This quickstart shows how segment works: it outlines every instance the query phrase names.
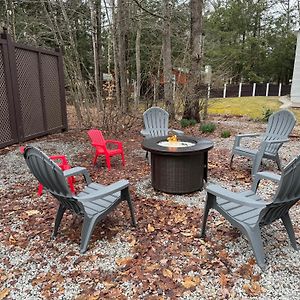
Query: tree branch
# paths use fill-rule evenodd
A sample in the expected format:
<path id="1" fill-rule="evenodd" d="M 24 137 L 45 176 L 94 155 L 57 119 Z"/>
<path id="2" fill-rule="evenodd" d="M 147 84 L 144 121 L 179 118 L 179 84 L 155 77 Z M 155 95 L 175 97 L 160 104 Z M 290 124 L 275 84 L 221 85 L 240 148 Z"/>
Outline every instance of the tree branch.
<path id="1" fill-rule="evenodd" d="M 143 7 L 139 1 L 138 0 L 134 0 L 134 1 L 140 9 L 153 16 L 164 20 L 164 17 L 160 15 L 154 13 Z"/>

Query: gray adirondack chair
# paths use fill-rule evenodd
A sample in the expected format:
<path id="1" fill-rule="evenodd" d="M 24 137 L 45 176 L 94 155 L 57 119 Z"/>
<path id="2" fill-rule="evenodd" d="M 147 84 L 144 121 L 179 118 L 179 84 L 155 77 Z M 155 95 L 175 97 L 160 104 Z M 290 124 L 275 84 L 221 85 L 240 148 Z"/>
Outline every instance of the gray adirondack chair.
<path id="1" fill-rule="evenodd" d="M 276 220 L 281 219 L 287 231 L 292 247 L 297 251 L 297 244 L 293 228 L 289 214 L 289 210 L 300 198 L 300 156 L 298 156 L 285 167 L 279 179 L 279 184 L 276 192 L 271 202 L 265 202 L 256 192 L 257 183 L 252 190 L 236 193 L 223 188 L 215 184 L 209 184 L 207 187 L 207 197 L 204 212 L 201 232 L 201 236 L 204 237 L 209 209 L 213 208 L 223 215 L 233 226 L 241 230 L 247 237 L 252 247 L 258 265 L 265 270 L 265 253 L 264 253 L 260 227 L 271 223 Z M 271 180 L 270 172 L 266 175 Z M 274 176 L 274 180 L 278 181 L 278 177 Z M 259 180 L 263 178 L 262 175 Z"/>
<path id="2" fill-rule="evenodd" d="M 174 132 L 172 133 L 180 136 L 184 134 L 182 130 L 169 129 L 169 113 L 163 109 L 159 107 L 151 107 L 148 109 L 143 113 L 144 129 L 141 130 L 141 135 L 145 138 L 149 138 L 161 136 L 167 136 L 170 132 Z M 146 157 L 148 157 L 148 152 L 146 152 Z M 149 164 L 150 162 L 150 155 L 149 157 Z"/>
<path id="3" fill-rule="evenodd" d="M 289 141 L 288 137 L 295 125 L 296 119 L 293 113 L 287 110 L 282 110 L 274 113 L 270 116 L 265 134 L 261 136 L 261 143 L 258 150 L 249 149 L 241 146 L 241 142 L 243 138 L 253 138 L 261 135 L 256 133 L 252 134 L 240 134 L 235 137 L 235 139 L 230 160 L 230 166 L 231 168 L 234 156 L 235 155 L 245 156 L 251 158 L 253 162 L 251 173 L 253 175 L 258 171 L 261 164 L 263 158 L 274 160 L 277 164 L 279 170 L 282 170 L 282 168 L 278 152 L 283 143 Z"/>
<path id="4" fill-rule="evenodd" d="M 127 180 L 121 180 L 110 185 L 106 186 L 92 182 L 90 177 L 86 169 L 81 167 L 77 167 L 64 171 L 59 168 L 56 163 L 41 151 L 35 147 L 31 146 L 26 146 L 24 153 L 24 157 L 29 168 L 33 174 L 38 180 L 59 202 L 59 207 L 56 216 L 54 228 L 52 237 L 56 236 L 64 213 L 67 209 L 74 213 L 83 217 L 83 224 L 81 234 L 81 239 L 80 252 L 83 253 L 87 250 L 88 244 L 95 225 L 101 220 L 124 200 L 127 201 L 130 211 L 133 226 L 136 226 L 134 211 L 129 192 L 129 184 Z M 85 177 L 86 185 L 82 192 L 76 195 L 72 195 L 65 178 L 71 176 L 81 175 Z"/>
<path id="5" fill-rule="evenodd" d="M 148 138 L 160 136 L 166 136 L 171 131 L 178 135 L 183 135 L 183 131 L 179 130 L 169 129 L 169 116 L 168 112 L 163 109 L 159 107 L 152 107 L 148 109 L 143 113 L 143 119 L 145 128 L 141 130 L 141 134 L 146 138 Z"/>

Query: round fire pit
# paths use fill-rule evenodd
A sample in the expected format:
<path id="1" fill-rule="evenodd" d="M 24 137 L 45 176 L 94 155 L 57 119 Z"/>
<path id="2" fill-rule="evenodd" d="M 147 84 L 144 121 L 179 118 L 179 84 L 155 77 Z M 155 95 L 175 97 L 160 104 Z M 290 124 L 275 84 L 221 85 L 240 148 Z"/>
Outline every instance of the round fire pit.
<path id="1" fill-rule="evenodd" d="M 202 190 L 203 186 L 203 180 L 207 180 L 207 161 L 208 151 L 213 148 L 213 143 L 208 140 L 200 138 L 185 136 L 180 136 L 178 141 L 175 142 L 167 141 L 168 136 L 161 136 L 163 137 L 158 137 L 146 139 L 142 142 L 142 148 L 151 153 L 151 178 L 153 189 L 168 193 L 177 194 L 191 193 L 195 191 Z"/>

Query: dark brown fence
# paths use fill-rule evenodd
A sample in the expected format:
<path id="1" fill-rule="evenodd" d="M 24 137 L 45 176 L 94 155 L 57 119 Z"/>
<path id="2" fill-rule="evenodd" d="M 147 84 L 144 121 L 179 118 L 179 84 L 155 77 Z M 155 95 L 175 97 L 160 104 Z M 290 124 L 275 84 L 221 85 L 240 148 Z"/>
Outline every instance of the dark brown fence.
<path id="1" fill-rule="evenodd" d="M 210 90 L 210 98 L 223 98 L 251 96 L 282 96 L 290 94 L 291 85 L 275 84 L 251 84 L 243 83 L 242 85 L 236 84 L 227 84 L 222 87 L 223 88 L 211 86 Z"/>
<path id="2" fill-rule="evenodd" d="M 16 143 L 21 142 L 37 137 L 60 131 L 67 129 L 67 122 L 62 55 L 60 51 L 50 51 L 43 49 L 30 47 L 18 44 L 12 41 L 9 35 L 5 31 L 0 37 L 0 148 Z"/>

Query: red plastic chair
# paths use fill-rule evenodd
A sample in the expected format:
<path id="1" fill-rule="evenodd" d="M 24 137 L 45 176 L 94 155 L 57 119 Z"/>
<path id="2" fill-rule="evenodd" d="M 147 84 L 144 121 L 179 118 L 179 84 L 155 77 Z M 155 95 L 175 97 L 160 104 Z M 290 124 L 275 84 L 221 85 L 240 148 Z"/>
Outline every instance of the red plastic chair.
<path id="1" fill-rule="evenodd" d="M 57 164 L 62 170 L 63 171 L 67 170 L 71 168 L 69 164 L 65 155 L 52 155 L 54 156 L 50 156 L 50 159 L 55 160 Z M 71 192 L 75 194 L 75 187 L 74 189 L 75 178 L 72 176 L 71 176 L 67 178 Z M 39 184 L 38 191 L 38 195 L 41 196 L 43 192 L 43 186 L 40 182 Z M 24 152 L 25 147 L 23 146 L 22 146 L 19 148 L 21 153 L 23 154 Z"/>
<path id="2" fill-rule="evenodd" d="M 96 151 L 95 150 L 95 155 L 93 160 L 93 164 L 95 165 L 98 157 L 100 155 L 105 155 L 106 161 L 107 166 L 110 171 L 111 167 L 110 158 L 112 156 L 118 155 L 121 155 L 122 161 L 122 165 L 125 166 L 125 162 L 123 148 L 122 142 L 114 140 L 105 140 L 103 136 L 101 131 L 96 129 L 92 129 L 88 131 L 88 134 L 91 140 L 92 146 L 94 146 Z M 111 149 L 107 148 L 107 144 L 113 144 L 117 146 L 117 148 Z"/>

